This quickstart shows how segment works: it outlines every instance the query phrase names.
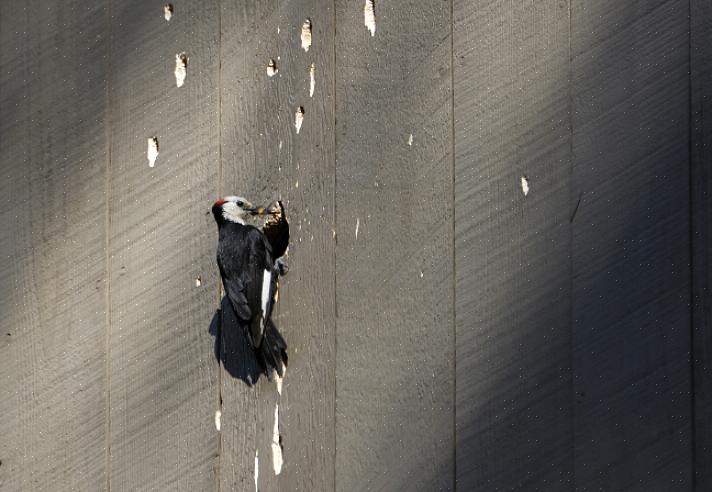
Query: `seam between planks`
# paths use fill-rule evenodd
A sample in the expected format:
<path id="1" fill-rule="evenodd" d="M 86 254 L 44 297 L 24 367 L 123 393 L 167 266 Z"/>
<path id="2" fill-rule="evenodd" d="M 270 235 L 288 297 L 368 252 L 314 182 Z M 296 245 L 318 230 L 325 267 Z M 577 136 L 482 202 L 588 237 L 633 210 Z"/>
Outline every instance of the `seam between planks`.
<path id="1" fill-rule="evenodd" d="M 574 226 L 573 221 L 575 217 L 572 213 L 569 223 L 569 323 L 569 350 L 570 396 L 571 405 L 570 414 L 571 476 L 572 490 L 576 490 L 576 445 L 575 441 L 576 403 L 576 398 L 574 370 L 574 266 L 573 258 Z M 568 0 L 568 85 L 569 147 L 569 208 L 573 202 L 573 198 L 576 194 L 574 188 L 575 183 L 574 176 L 573 139 L 574 132 L 573 123 L 573 64 L 572 41 L 572 0 Z M 578 209 L 579 203 L 575 208 Z"/>
<path id="2" fill-rule="evenodd" d="M 217 131 L 218 137 L 218 171 L 217 196 L 221 197 L 221 192 L 223 177 L 222 126 L 222 0 L 218 0 L 218 70 L 217 105 L 218 127 Z M 216 487 L 217 492 L 221 492 L 222 454 L 222 432 L 219 430 L 217 444 L 217 460 L 215 473 Z M 218 410 L 222 413 L 223 398 L 222 397 L 222 375 L 220 358 L 220 354 L 218 350 L 218 358 L 216 366 L 217 374 L 217 402 Z M 220 276 L 216 274 L 218 278 L 216 293 L 218 307 L 221 308 L 221 290 L 222 280 Z M 219 327 L 216 336 L 215 344 L 220 347 L 219 340 L 222 330 L 222 311 L 220 311 Z"/>
<path id="3" fill-rule="evenodd" d="M 691 490 L 696 491 L 697 444 L 696 406 L 695 361 L 695 316 L 696 312 L 695 289 L 695 283 L 696 279 L 695 270 L 696 263 L 695 256 L 697 249 L 694 245 L 695 237 L 695 220 L 696 216 L 694 211 L 695 197 L 696 196 L 693 177 L 695 166 L 695 160 L 693 156 L 693 131 L 694 127 L 692 69 L 692 4 L 693 0 L 688 0 L 688 141 L 688 196 L 689 218 L 688 230 L 690 275 L 689 282 L 689 321 L 690 325 L 689 332 L 689 341 L 690 399 L 691 437 Z"/>
<path id="4" fill-rule="evenodd" d="M 105 184 L 105 272 L 106 279 L 105 290 L 105 357 L 106 389 L 105 409 L 106 415 L 105 434 L 105 459 L 106 491 L 110 492 L 111 488 L 111 349 L 111 253 L 110 245 L 111 223 L 111 210 L 112 134 L 110 128 L 112 123 L 111 98 L 112 50 L 113 41 L 112 20 L 112 2 L 109 0 L 107 12 L 107 31 L 108 45 L 105 96 L 105 109 L 106 113 L 105 122 L 106 167 Z"/>
<path id="5" fill-rule="evenodd" d="M 333 281 L 334 311 L 334 324 L 333 328 L 334 346 L 333 379 L 334 383 L 333 424 L 334 445 L 333 474 L 333 482 L 334 492 L 337 490 L 337 476 L 336 472 L 337 466 L 337 420 L 338 416 L 337 409 L 337 366 L 339 358 L 338 355 L 338 332 L 337 277 L 337 258 L 338 236 L 336 233 L 337 229 L 337 174 L 338 170 L 337 161 L 337 139 L 336 116 L 336 95 L 337 31 L 336 0 L 332 0 L 333 48 L 332 71 L 332 125 L 334 160 L 333 195 L 333 220 L 332 224 L 333 236 L 333 255 L 334 277 Z"/>
<path id="6" fill-rule="evenodd" d="M 453 450 L 452 455 L 453 465 L 452 490 L 457 491 L 457 346 L 456 297 L 457 270 L 456 249 L 456 206 L 455 202 L 456 170 L 455 137 L 455 97 L 454 90 L 455 86 L 454 63 L 454 0 L 450 0 L 450 52 L 451 114 L 451 166 L 452 178 L 451 187 L 452 218 L 451 231 L 452 237 L 451 241 L 452 255 L 452 296 L 451 307 L 452 311 L 453 365 L 453 387 L 452 394 L 453 416 L 452 424 L 453 428 Z"/>

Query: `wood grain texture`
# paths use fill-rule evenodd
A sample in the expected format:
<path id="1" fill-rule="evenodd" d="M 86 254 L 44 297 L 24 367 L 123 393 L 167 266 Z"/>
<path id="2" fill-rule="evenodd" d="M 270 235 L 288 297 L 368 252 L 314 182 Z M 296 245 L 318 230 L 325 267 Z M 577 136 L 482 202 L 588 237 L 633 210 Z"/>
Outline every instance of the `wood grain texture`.
<path id="1" fill-rule="evenodd" d="M 712 297 L 712 171 L 709 166 L 712 161 L 712 6 L 710 2 L 694 0 L 691 4 L 691 157 L 691 216 L 692 278 L 693 286 L 692 297 L 693 313 L 692 326 L 694 366 L 693 382 L 694 426 L 694 462 L 696 491 L 712 490 L 712 469 L 709 465 L 712 461 Z"/>
<path id="2" fill-rule="evenodd" d="M 105 140 L 108 37 L 105 32 L 107 13 L 103 5 L 68 0 L 61 9 L 48 9 L 45 2 L 1 2 L 0 7 L 0 245 L 0 489 L 4 491 L 104 490 L 106 485 L 105 454 L 106 429 L 105 290 L 105 200 L 103 194 L 107 160 Z"/>
<path id="3" fill-rule="evenodd" d="M 569 32 L 567 1 L 498 3 L 458 1 L 454 2 L 455 116 L 455 181 L 457 380 L 457 481 L 459 490 L 573 490 L 570 345 L 570 128 L 568 82 L 569 72 L 568 54 Z M 521 185 L 524 175 L 530 188 L 526 196 Z"/>
<path id="4" fill-rule="evenodd" d="M 572 57 L 574 184 L 583 194 L 573 230 L 573 339 L 575 403 L 576 485 L 579 490 L 690 490 L 692 481 L 690 369 L 689 128 L 688 1 L 584 2 L 572 1 Z"/>
<path id="5" fill-rule="evenodd" d="M 279 4 L 274 1 L 251 1 L 238 3 L 222 3 L 221 8 L 221 29 L 220 56 L 224 61 L 221 65 L 221 138 L 222 180 L 219 184 L 221 195 L 239 195 L 253 201 L 270 198 L 262 195 L 266 190 L 278 189 L 279 173 L 274 173 L 271 164 L 276 161 L 278 123 L 277 118 L 279 99 L 275 81 L 267 78 L 266 69 L 269 58 L 277 58 L 277 29 L 279 18 Z M 274 405 L 278 402 L 275 387 L 262 378 L 254 389 L 222 370 L 220 377 L 221 399 L 222 408 L 219 490 L 255 490 L 255 453 L 259 451 L 260 463 L 259 478 L 260 490 L 273 490 L 275 483 L 273 478 L 271 448 Z"/>
<path id="6" fill-rule="evenodd" d="M 255 450 L 259 450 L 259 490 L 334 490 L 334 331 L 335 327 L 334 260 L 334 218 L 333 9 L 330 2 L 315 0 L 290 1 L 254 1 L 222 5 L 222 130 L 223 194 L 241 194 L 260 204 L 279 197 L 284 202 L 291 228 L 288 275 L 282 279 L 275 320 L 288 345 L 289 364 L 279 405 L 280 430 L 283 441 L 284 465 L 280 475 L 275 476 L 271 448 L 275 405 L 279 402 L 275 384 L 262 377 L 254 389 L 222 372 L 223 423 L 221 461 L 221 490 L 253 490 Z M 300 33 L 305 18 L 311 18 L 313 42 L 308 52 L 301 50 Z M 314 62 L 316 69 L 316 91 L 310 99 L 308 66 Z M 294 114 L 299 105 L 305 109 L 304 122 L 298 135 L 294 126 Z M 276 60 L 278 73 L 270 79 L 266 70 L 269 59 Z"/>
<path id="7" fill-rule="evenodd" d="M 337 226 L 337 350 L 336 489 L 340 491 L 363 490 L 453 490 L 454 478 L 454 367 L 453 324 L 452 149 L 450 5 L 445 2 L 420 2 L 405 0 L 376 3 L 376 32 L 373 38 L 364 24 L 364 2 L 336 1 Z"/>
<path id="8" fill-rule="evenodd" d="M 712 172 L 708 169 L 712 144 L 712 4 L 703 0 L 482 2 L 393 0 L 375 3 L 375 37 L 364 24 L 364 0 L 271 0 L 176 2 L 172 21 L 164 21 L 162 3 L 68 0 L 58 7 L 41 1 L 0 1 L 0 491 L 254 490 L 255 450 L 259 450 L 259 491 L 442 490 L 712 491 L 712 278 Z M 216 226 L 208 210 L 216 195 L 241 194 L 258 203 L 283 199 L 292 228 L 288 275 L 283 279 L 275 319 L 289 346 L 290 361 L 281 398 L 266 377 L 251 388 L 216 365 L 208 329 L 220 288 L 215 259 Z M 273 473 L 272 431 L 278 403 L 284 462 L 280 476 Z M 189 56 L 185 86 L 175 87 L 175 54 Z M 161 149 L 154 168 L 147 166 L 147 138 L 156 135 Z M 301 49 L 300 32 L 306 17 L 313 23 L 310 51 Z M 315 64 L 316 93 L 309 95 L 309 65 Z M 295 133 L 295 111 L 305 110 L 301 132 Z M 268 60 L 275 59 L 278 73 L 268 78 Z M 222 412 L 220 433 L 215 427 L 215 410 Z"/>
<path id="9" fill-rule="evenodd" d="M 178 3 L 170 24 L 164 20 L 160 3 L 151 8 L 143 1 L 114 2 L 112 16 L 111 96 L 110 261 L 111 317 L 111 413 L 111 490 L 210 490 L 216 487 L 218 435 L 214 425 L 217 379 L 207 327 L 213 312 L 217 282 L 214 273 L 214 225 L 209 210 L 218 178 L 218 2 Z M 185 51 L 189 59 L 185 85 L 177 89 L 174 74 L 176 54 Z M 160 153 L 154 168 L 149 168 L 146 156 L 148 136 L 158 136 Z M 196 288 L 195 277 L 201 277 L 202 285 Z"/>

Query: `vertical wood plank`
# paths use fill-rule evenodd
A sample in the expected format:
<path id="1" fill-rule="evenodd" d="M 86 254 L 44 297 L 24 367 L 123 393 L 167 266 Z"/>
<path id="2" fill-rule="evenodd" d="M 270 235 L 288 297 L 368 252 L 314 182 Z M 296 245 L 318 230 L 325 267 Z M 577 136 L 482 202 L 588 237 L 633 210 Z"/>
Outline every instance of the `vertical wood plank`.
<path id="1" fill-rule="evenodd" d="M 454 1 L 455 116 L 455 186 L 457 379 L 457 488 L 464 490 L 573 490 L 573 465 L 571 419 L 570 316 L 571 300 L 570 277 L 570 198 L 569 35 L 568 2 L 557 0 L 538 2 L 474 2 Z"/>
<path id="2" fill-rule="evenodd" d="M 223 424 L 221 462 L 221 489 L 253 490 L 255 450 L 259 450 L 259 490 L 334 490 L 334 331 L 335 327 L 334 262 L 334 216 L 333 9 L 331 2 L 318 0 L 276 1 L 222 4 L 222 194 L 239 194 L 259 203 L 278 198 L 284 201 L 291 227 L 290 272 L 282 279 L 275 320 L 288 345 L 289 363 L 281 398 L 277 394 L 275 384 L 262 377 L 253 389 L 222 371 Z M 271 448 L 275 406 L 278 402 L 284 464 L 280 474 L 275 475 Z M 308 52 L 301 49 L 300 31 L 307 16 L 312 22 L 312 45 Z M 298 135 L 294 126 L 294 114 L 299 105 L 305 109 L 304 122 Z M 316 64 L 316 85 L 313 97 L 309 96 L 309 64 Z M 271 79 L 266 71 L 269 59 L 275 59 L 278 71 Z"/>
<path id="3" fill-rule="evenodd" d="M 362 490 L 453 490 L 454 479 L 454 403 L 452 181 L 452 113 L 450 3 L 402 0 L 375 3 L 376 32 L 373 38 L 364 23 L 364 2 L 337 1 L 336 33 L 337 195 L 337 350 L 336 489 L 341 491 Z"/>
<path id="4" fill-rule="evenodd" d="M 222 179 L 220 183 L 221 195 L 239 195 L 254 201 L 270 198 L 264 195 L 267 190 L 278 189 L 279 173 L 275 173 L 272 164 L 277 162 L 279 94 L 276 87 L 278 79 L 268 79 L 266 69 L 269 58 L 277 58 L 279 14 L 279 3 L 275 1 L 250 1 L 238 3 L 222 2 L 221 7 L 221 127 L 221 151 Z M 275 386 L 261 379 L 255 388 L 235 378 L 221 368 L 221 398 L 222 406 L 220 470 L 220 490 L 255 490 L 255 455 L 258 451 L 260 460 L 259 481 L 260 490 L 274 490 L 271 448 L 273 417 L 274 406 L 277 402 Z"/>
<path id="5" fill-rule="evenodd" d="M 712 63 L 712 3 L 704 1 L 692 0 L 691 5 L 691 134 L 691 221 L 693 302 L 693 341 L 694 371 L 693 375 L 694 417 L 694 447 L 695 491 L 712 490 L 712 470 L 709 465 L 712 461 L 712 300 L 710 296 L 712 291 L 712 171 L 709 166 L 712 161 Z"/>
<path id="6" fill-rule="evenodd" d="M 572 60 L 574 184 L 584 194 L 573 227 L 574 334 L 576 485 L 580 490 L 690 490 L 692 478 L 690 347 L 689 156 L 688 1 L 670 0 L 590 3 L 576 0 L 572 2 Z"/>
<path id="7" fill-rule="evenodd" d="M 217 283 L 213 273 L 214 256 L 213 223 L 208 213 L 218 177 L 218 2 L 176 2 L 172 21 L 164 21 L 162 5 L 133 0 L 113 3 L 112 15 L 111 100 L 111 181 L 110 185 L 111 274 L 111 413 L 111 490 L 210 490 L 215 488 L 218 441 L 214 421 L 217 384 L 210 338 L 206 329 L 213 311 Z M 177 88 L 174 74 L 176 54 L 184 51 L 189 58 L 185 86 Z M 147 137 L 158 136 L 160 153 L 153 169 L 147 162 Z"/>
<path id="8" fill-rule="evenodd" d="M 0 487 L 3 491 L 58 490 L 104 490 L 106 485 L 105 454 L 106 430 L 105 245 L 106 95 L 108 41 L 106 2 L 67 1 L 60 8 L 50 7 L 43 1 L 0 3 L 0 430 Z"/>

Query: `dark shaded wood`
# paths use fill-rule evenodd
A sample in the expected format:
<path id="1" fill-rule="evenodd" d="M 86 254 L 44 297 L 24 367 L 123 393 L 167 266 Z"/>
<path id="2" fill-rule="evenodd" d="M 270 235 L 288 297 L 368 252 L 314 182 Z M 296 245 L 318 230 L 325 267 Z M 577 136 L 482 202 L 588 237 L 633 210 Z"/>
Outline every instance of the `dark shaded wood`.
<path id="1" fill-rule="evenodd" d="M 694 450 L 695 490 L 700 491 L 712 490 L 712 386 L 712 274 L 712 142 L 712 2 L 693 0 L 691 4 L 691 181 L 691 220 L 693 329 L 692 335 L 694 363 L 693 386 L 694 422 Z"/>
<path id="2" fill-rule="evenodd" d="M 47 490 L 106 490 L 106 371 L 105 346 L 106 272 L 104 191 L 107 156 L 106 148 L 107 12 L 104 5 L 69 0 L 60 8 L 48 8 L 46 2 L 0 2 L 0 489 L 4 491 Z"/>
<path id="3" fill-rule="evenodd" d="M 208 327 L 215 306 L 214 223 L 209 211 L 218 178 L 218 1 L 176 3 L 171 23 L 164 21 L 161 5 L 136 1 L 114 2 L 112 14 L 111 99 L 111 179 L 108 199 L 110 204 L 111 274 L 111 372 L 110 377 L 111 491 L 146 489 L 163 490 L 210 490 L 216 487 L 218 436 L 214 423 L 217 381 Z M 184 86 L 177 89 L 174 74 L 176 53 L 187 52 L 188 71 Z M 146 157 L 148 137 L 157 135 L 160 153 L 154 168 L 150 168 Z M 201 277 L 201 286 L 196 286 L 195 278 Z"/>
<path id="4" fill-rule="evenodd" d="M 679 0 L 590 3 L 586 1 L 572 1 L 572 59 L 574 187 L 584 193 L 573 227 L 573 340 L 575 404 L 576 485 L 579 490 L 690 490 L 692 484 L 690 368 L 689 127 L 688 1 Z"/>
<path id="5" fill-rule="evenodd" d="M 455 110 L 456 312 L 457 346 L 457 483 L 460 490 L 573 490 L 573 468 L 571 419 L 570 318 L 570 219 L 573 209 L 570 202 L 570 129 L 568 84 L 569 70 L 569 25 L 567 1 L 554 1 L 513 3 L 454 1 Z M 523 192 L 522 177 L 527 178 L 528 194 Z"/>
<path id="6" fill-rule="evenodd" d="M 336 490 L 452 490 L 454 481 L 454 403 L 452 145 L 450 4 L 443 2 L 432 3 L 403 0 L 376 3 L 376 32 L 373 38 L 364 24 L 364 2 L 336 1 L 337 227 L 337 351 Z"/>
<path id="7" fill-rule="evenodd" d="M 283 199 L 292 230 L 288 275 L 282 279 L 275 320 L 288 345 L 289 362 L 281 398 L 277 395 L 275 384 L 262 377 L 253 389 L 222 371 L 223 423 L 221 461 L 221 490 L 251 490 L 254 485 L 254 451 L 259 450 L 259 490 L 334 490 L 334 365 L 335 361 L 334 224 L 333 10 L 330 2 L 311 0 L 290 1 L 253 1 L 234 4 L 223 3 L 221 52 L 222 62 L 222 194 L 239 194 L 261 204 L 276 198 Z M 275 406 L 278 402 L 284 462 L 280 475 L 275 475 L 271 448 Z M 306 17 L 311 18 L 313 42 L 308 53 L 301 49 L 300 31 Z M 316 91 L 310 99 L 308 66 L 314 62 L 316 69 Z M 306 110 L 300 133 L 296 134 L 293 116 L 300 105 Z M 274 59 L 279 73 L 270 78 L 267 74 L 268 60 Z"/>

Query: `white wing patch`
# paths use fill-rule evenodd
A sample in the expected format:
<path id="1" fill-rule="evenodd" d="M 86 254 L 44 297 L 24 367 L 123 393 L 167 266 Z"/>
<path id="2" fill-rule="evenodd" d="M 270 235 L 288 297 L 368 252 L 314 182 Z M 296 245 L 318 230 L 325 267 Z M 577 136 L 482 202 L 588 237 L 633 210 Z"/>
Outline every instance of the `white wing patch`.
<path id="1" fill-rule="evenodd" d="M 263 281 L 261 295 L 262 319 L 263 327 L 265 322 L 266 314 L 266 310 L 269 297 L 271 282 L 271 273 L 269 270 L 265 270 L 263 274 Z"/>

